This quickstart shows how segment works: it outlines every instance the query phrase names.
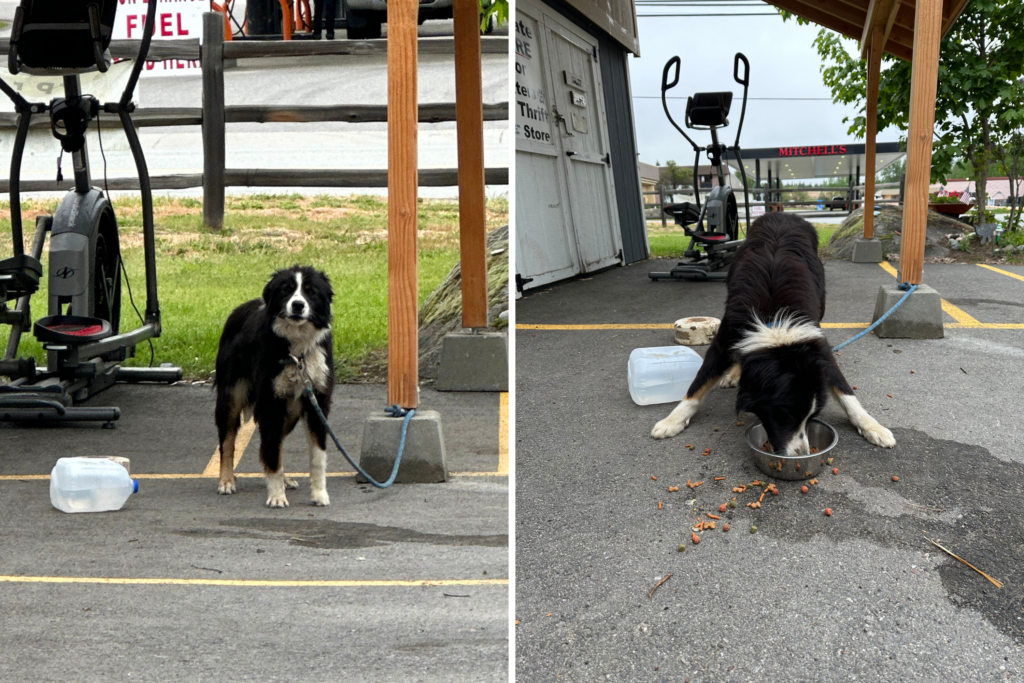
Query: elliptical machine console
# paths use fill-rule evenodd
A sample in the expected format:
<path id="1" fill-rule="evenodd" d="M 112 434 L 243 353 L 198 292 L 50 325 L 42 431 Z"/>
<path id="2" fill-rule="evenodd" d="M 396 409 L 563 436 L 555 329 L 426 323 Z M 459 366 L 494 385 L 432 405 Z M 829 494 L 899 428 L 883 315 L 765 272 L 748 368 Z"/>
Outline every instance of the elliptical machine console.
<path id="1" fill-rule="evenodd" d="M 133 93 L 150 46 L 156 19 L 157 0 L 149 0 L 144 34 L 126 86 L 119 102 L 103 103 L 81 91 L 80 74 L 92 71 L 107 72 L 112 62 L 109 47 L 118 0 L 91 0 L 79 3 L 21 0 L 12 26 L 8 67 L 12 74 L 62 75 L 65 95 L 46 103 L 31 103 L 3 80 L 0 89 L 15 103 L 18 119 L 10 170 L 10 198 L 13 257 L 0 260 L 0 323 L 12 326 L 5 353 L 0 363 L 0 374 L 12 380 L 0 388 L 0 421 L 99 421 L 109 428 L 121 416 L 117 407 L 82 407 L 75 405 L 118 381 L 174 382 L 182 378 L 180 367 L 124 368 L 119 363 L 134 355 L 137 344 L 162 334 L 157 288 L 152 192 L 147 166 L 131 117 Z M 90 125 L 101 113 L 118 115 L 131 149 L 139 175 L 142 202 L 146 281 L 145 317 L 140 327 L 128 333 L 120 332 L 122 267 L 117 220 L 107 195 L 92 185 L 85 136 Z M 74 163 L 74 188 L 62 200 L 53 216 L 37 216 L 31 253 L 25 254 L 20 197 L 20 169 L 32 115 L 49 114 L 52 132 Z M 49 232 L 47 315 L 32 324 L 30 301 L 45 271 L 40 258 Z M 47 367 L 36 367 L 34 358 L 17 358 L 21 335 L 30 327 L 47 352 Z"/>
<path id="2" fill-rule="evenodd" d="M 688 98 L 685 113 L 685 125 L 692 130 L 710 130 L 712 142 L 705 147 L 698 146 L 674 120 L 667 106 L 666 92 L 678 84 L 681 60 L 678 56 L 671 58 L 664 67 L 661 87 L 663 108 L 670 122 L 691 145 L 695 153 L 693 170 L 695 202 L 684 202 L 664 207 L 664 212 L 672 217 L 690 239 L 685 255 L 690 261 L 680 262 L 671 271 L 649 272 L 650 279 L 726 279 L 725 269 L 734 258 L 736 250 L 743 242 L 739 238 L 738 204 L 730 182 L 730 174 L 723 168 L 723 157 L 732 152 L 739 163 L 743 181 L 747 226 L 750 222 L 747 179 L 741 158 L 739 142 L 745 113 L 749 80 L 749 62 L 742 53 L 736 53 L 734 61 L 734 80 L 743 87 L 742 107 L 734 146 L 728 146 L 718 140 L 718 129 L 727 127 L 733 96 L 732 92 L 698 93 Z M 698 166 L 702 152 L 706 154 L 716 174 L 717 181 L 702 207 L 700 197 Z M 739 70 L 741 61 L 744 67 L 742 79 Z M 674 66 L 674 73 L 670 83 L 669 72 Z"/>

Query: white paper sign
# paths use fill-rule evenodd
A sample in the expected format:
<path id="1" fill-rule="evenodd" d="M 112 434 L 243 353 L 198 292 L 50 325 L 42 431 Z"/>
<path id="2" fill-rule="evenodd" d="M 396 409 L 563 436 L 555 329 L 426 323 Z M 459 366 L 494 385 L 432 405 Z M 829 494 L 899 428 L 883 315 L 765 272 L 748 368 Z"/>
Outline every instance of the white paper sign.
<path id="1" fill-rule="evenodd" d="M 153 36 L 153 40 L 188 39 L 202 39 L 203 14 L 211 10 L 210 0 L 158 0 L 156 19 Z M 141 39 L 149 6 L 147 0 L 119 0 L 113 33 L 113 39 Z M 201 72 L 200 60 L 165 60 L 163 61 L 147 61 L 142 76 L 194 75 Z"/>
<path id="2" fill-rule="evenodd" d="M 549 115 L 543 83 L 543 76 L 538 43 L 540 39 L 537 24 L 530 17 L 519 14 L 515 26 L 515 80 L 516 100 L 515 105 L 516 118 L 515 135 L 518 140 L 525 140 L 546 145 L 553 145 Z"/>

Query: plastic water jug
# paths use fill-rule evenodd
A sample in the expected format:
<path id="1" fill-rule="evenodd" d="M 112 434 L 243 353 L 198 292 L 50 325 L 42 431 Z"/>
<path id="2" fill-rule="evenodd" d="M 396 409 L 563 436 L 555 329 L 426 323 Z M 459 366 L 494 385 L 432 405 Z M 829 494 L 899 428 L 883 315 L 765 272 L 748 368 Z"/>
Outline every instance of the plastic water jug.
<path id="1" fill-rule="evenodd" d="M 703 358 L 689 347 L 676 346 L 633 349 L 628 360 L 628 386 L 632 400 L 639 405 L 650 405 L 678 401 L 682 400 L 703 362 Z"/>
<path id="2" fill-rule="evenodd" d="M 132 479 L 125 467 L 111 460 L 103 458 L 73 457 L 65 457 L 58 460 L 51 473 L 50 486 L 50 499 L 54 507 L 67 513 L 112 511 L 120 509 L 132 493 L 138 492 L 138 481 Z"/>

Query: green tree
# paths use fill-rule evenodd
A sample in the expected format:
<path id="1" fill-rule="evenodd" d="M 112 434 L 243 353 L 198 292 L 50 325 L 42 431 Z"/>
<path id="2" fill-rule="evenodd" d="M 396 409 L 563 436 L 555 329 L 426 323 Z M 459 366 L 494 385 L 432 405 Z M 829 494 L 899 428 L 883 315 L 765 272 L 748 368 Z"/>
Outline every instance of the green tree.
<path id="1" fill-rule="evenodd" d="M 1010 112 L 1013 119 L 1020 115 L 1020 104 L 1009 97 L 1013 85 L 1024 72 L 1024 4 L 1018 0 L 972 0 L 941 42 L 931 176 L 933 181 L 945 181 L 956 159 L 965 159 L 972 166 L 979 204 L 984 206 L 989 163 L 995 158 L 996 141 L 993 132 L 997 123 Z M 824 84 L 831 88 L 834 103 L 860 104 L 860 114 L 843 120 L 850 123 L 849 132 L 860 137 L 865 134 L 866 82 L 866 61 L 852 57 L 847 47 L 849 40 L 823 28 L 813 43 L 823 61 L 821 69 Z M 885 54 L 879 84 L 878 129 L 894 126 L 904 132 L 908 129 L 911 64 Z"/>
<path id="2" fill-rule="evenodd" d="M 1015 104 L 1016 106 L 1006 106 L 996 122 L 995 133 L 996 140 L 995 153 L 1003 172 L 1009 180 L 1010 208 L 1007 224 L 1010 230 L 1020 230 L 1022 209 L 1020 205 L 1022 177 L 1024 177 L 1024 79 L 1011 84 L 1009 91 L 1005 93 L 1003 99 L 1010 105 Z"/>
<path id="3" fill-rule="evenodd" d="M 660 183 L 667 189 L 672 190 L 678 188 L 691 188 L 693 185 L 693 172 L 692 168 L 682 167 L 678 166 L 674 160 L 668 160 L 665 167 L 662 167 L 660 171 Z"/>

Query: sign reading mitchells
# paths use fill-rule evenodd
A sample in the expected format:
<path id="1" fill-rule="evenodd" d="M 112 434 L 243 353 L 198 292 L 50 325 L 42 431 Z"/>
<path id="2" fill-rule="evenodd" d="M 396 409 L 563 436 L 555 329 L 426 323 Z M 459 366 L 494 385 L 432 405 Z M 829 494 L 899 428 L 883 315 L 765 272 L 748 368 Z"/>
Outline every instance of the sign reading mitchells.
<path id="1" fill-rule="evenodd" d="M 202 14 L 211 10 L 211 0 L 158 0 L 156 20 L 153 36 L 153 40 L 186 39 L 202 39 Z M 148 0 L 120 0 L 112 35 L 113 39 L 142 39 L 148 8 Z M 165 60 L 163 61 L 147 61 L 142 74 L 153 76 L 188 75 L 201 73 L 200 60 Z"/>
<path id="2" fill-rule="evenodd" d="M 537 144 L 553 145 L 547 101 L 543 85 L 543 75 L 538 43 L 540 39 L 536 22 L 527 16 L 518 15 L 515 25 L 515 43 L 516 101 L 515 105 L 516 117 L 515 135 L 517 140 L 527 140 Z"/>

